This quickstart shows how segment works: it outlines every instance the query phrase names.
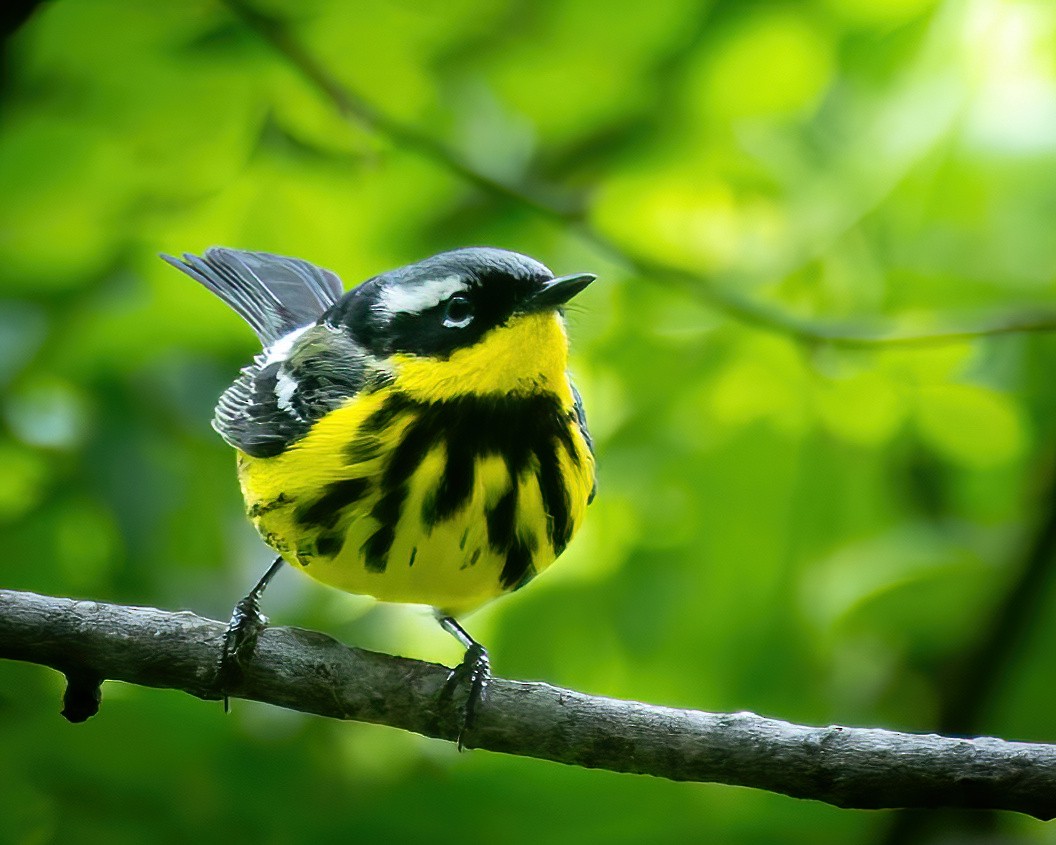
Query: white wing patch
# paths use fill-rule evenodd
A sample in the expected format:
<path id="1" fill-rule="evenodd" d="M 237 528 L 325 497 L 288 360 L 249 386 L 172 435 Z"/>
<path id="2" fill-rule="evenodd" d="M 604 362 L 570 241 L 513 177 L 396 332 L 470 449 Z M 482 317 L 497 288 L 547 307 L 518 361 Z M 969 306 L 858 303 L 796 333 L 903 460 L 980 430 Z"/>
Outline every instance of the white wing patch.
<path id="1" fill-rule="evenodd" d="M 278 407 L 293 414 L 299 418 L 301 417 L 292 406 L 292 399 L 298 388 L 298 382 L 291 376 L 280 366 L 277 373 L 275 391 Z"/>
<path id="2" fill-rule="evenodd" d="M 468 289 L 468 282 L 462 277 L 455 274 L 439 279 L 431 280 L 415 285 L 390 285 L 383 288 L 374 307 L 389 314 L 407 313 L 418 314 L 436 306 L 454 294 Z"/>
<path id="3" fill-rule="evenodd" d="M 310 324 L 294 330 L 279 338 L 264 351 L 265 360 L 263 366 L 266 366 L 276 362 L 285 361 L 289 355 L 296 340 L 315 324 Z"/>
<path id="4" fill-rule="evenodd" d="M 303 419 L 293 406 L 293 398 L 299 387 L 296 379 L 287 372 L 283 365 L 287 360 L 296 342 L 313 324 L 305 326 L 294 330 L 281 337 L 264 351 L 263 367 L 276 363 L 280 364 L 276 374 L 276 379 L 274 391 L 278 408 L 298 418 Z"/>

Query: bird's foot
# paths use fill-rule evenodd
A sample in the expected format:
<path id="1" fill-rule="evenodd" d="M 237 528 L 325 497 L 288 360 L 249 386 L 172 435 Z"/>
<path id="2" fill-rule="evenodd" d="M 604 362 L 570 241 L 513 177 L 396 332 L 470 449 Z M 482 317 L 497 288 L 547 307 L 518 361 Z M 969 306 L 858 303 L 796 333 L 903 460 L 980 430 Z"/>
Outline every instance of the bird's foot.
<path id="1" fill-rule="evenodd" d="M 466 737 L 474 724 L 479 707 L 484 704 L 491 675 L 490 663 L 486 649 L 474 641 L 466 650 L 461 664 L 451 671 L 445 684 L 445 693 L 449 695 L 464 683 L 468 682 L 469 692 L 463 713 L 463 721 L 457 737 L 457 746 L 459 751 L 464 750 Z"/>
<path id="2" fill-rule="evenodd" d="M 268 620 L 260 611 L 259 604 L 260 596 L 254 591 L 239 601 L 234 608 L 224 636 L 221 652 L 216 665 L 216 684 L 222 696 L 225 712 L 230 712 L 229 693 L 241 680 L 243 675 L 241 659 L 252 654 L 258 639 L 267 626 Z"/>

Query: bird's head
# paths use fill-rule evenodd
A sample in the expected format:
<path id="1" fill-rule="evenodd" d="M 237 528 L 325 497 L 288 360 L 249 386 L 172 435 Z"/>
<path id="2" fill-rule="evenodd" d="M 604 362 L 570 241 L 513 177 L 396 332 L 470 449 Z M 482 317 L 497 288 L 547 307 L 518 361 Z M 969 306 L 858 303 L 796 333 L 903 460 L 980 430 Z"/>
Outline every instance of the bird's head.
<path id="1" fill-rule="evenodd" d="M 504 393 L 550 387 L 553 380 L 563 382 L 568 349 L 562 321 L 562 306 L 594 280 L 593 274 L 578 274 L 556 278 L 546 266 L 522 254 L 493 248 L 465 248 L 443 253 L 375 277 L 352 289 L 323 316 L 322 321 L 335 329 L 348 331 L 378 359 L 390 363 L 403 389 L 435 398 L 469 392 Z"/>

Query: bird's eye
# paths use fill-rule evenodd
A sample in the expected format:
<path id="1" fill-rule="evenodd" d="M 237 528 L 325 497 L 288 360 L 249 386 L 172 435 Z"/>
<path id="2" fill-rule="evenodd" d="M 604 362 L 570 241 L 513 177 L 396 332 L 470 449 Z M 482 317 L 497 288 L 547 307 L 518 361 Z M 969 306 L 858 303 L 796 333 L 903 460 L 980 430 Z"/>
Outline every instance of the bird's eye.
<path id="1" fill-rule="evenodd" d="M 443 325 L 448 328 L 464 328 L 470 324 L 474 316 L 474 310 L 472 302 L 466 297 L 461 295 L 454 295 L 448 301 L 443 316 Z"/>

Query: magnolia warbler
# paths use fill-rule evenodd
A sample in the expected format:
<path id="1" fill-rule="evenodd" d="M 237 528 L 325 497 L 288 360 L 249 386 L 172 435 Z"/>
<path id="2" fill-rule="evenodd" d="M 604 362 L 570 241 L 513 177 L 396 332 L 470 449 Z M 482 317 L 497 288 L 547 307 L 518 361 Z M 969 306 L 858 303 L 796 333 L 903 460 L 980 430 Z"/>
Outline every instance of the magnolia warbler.
<path id="1" fill-rule="evenodd" d="M 262 592 L 284 561 L 331 586 L 387 601 L 431 604 L 441 625 L 466 647 L 457 675 L 471 680 L 464 727 L 470 726 L 475 705 L 483 699 L 490 670 L 486 651 L 455 619 L 496 597 L 524 586 L 562 553 L 579 527 L 595 491 L 595 459 L 581 400 L 568 375 L 563 305 L 596 278 L 588 273 L 556 278 L 546 266 L 524 255 L 494 248 L 459 248 L 374 277 L 345 293 L 337 275 L 302 260 L 255 252 L 211 247 L 203 256 L 162 257 L 220 297 L 253 327 L 264 348 L 219 399 L 212 426 L 237 452 L 237 470 L 249 518 L 278 556 L 257 585 L 235 608 L 220 662 L 222 691 L 237 673 L 237 652 L 266 624 L 258 609 Z"/>

